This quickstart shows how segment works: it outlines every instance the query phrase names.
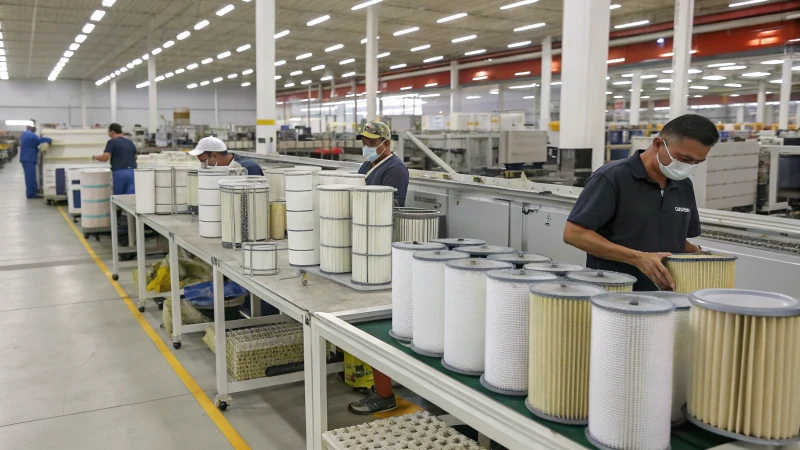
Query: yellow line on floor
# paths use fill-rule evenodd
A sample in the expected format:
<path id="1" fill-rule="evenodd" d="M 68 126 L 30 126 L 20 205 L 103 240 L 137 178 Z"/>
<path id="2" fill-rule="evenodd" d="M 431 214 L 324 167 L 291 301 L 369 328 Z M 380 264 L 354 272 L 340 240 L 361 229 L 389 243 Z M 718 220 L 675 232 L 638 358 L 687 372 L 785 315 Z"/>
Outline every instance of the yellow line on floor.
<path id="1" fill-rule="evenodd" d="M 72 229 L 89 254 L 124 301 L 126 305 L 138 323 L 160 352 L 170 366 L 178 376 L 203 409 L 235 449 L 240 450 L 249 450 L 250 447 L 227 420 L 203 391 L 197 383 L 185 369 L 147 321 L 118 282 L 112 279 L 112 275 L 105 264 L 97 255 L 78 229 L 60 206 L 58 209 L 64 219 Z"/>

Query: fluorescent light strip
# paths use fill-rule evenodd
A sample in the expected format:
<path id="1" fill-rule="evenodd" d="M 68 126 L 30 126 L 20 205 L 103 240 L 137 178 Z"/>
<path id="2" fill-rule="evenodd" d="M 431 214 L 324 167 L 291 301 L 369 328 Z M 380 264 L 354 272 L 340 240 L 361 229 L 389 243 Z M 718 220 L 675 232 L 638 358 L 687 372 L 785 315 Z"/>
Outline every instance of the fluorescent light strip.
<path id="1" fill-rule="evenodd" d="M 294 71 L 290 73 L 290 76 L 297 76 L 303 74 L 303 71 L 301 70 L 297 70 L 299 71 Z"/>
<path id="2" fill-rule="evenodd" d="M 157 55 L 161 53 L 162 51 L 163 50 L 159 47 L 152 50 L 152 55 Z"/>
<path id="3" fill-rule="evenodd" d="M 320 81 L 327 81 L 332 80 L 333 77 L 331 76 L 325 76 L 321 78 L 320 77 Z"/>
<path id="4" fill-rule="evenodd" d="M 356 72 L 350 72 L 343 74 L 342 77 L 351 77 L 356 75 Z"/>
<path id="5" fill-rule="evenodd" d="M 392 70 L 399 69 L 407 67 L 407 64 L 398 64 L 396 65 L 390 66 L 390 70 Z"/>
<path id="6" fill-rule="evenodd" d="M 478 49 L 480 50 L 476 50 L 470 51 L 465 53 L 465 56 L 471 56 L 481 54 L 486 52 L 486 50 L 484 49 Z"/>
<path id="7" fill-rule="evenodd" d="M 274 39 L 278 39 L 287 35 L 290 33 L 290 30 L 284 30 L 274 35 Z"/>
<path id="8" fill-rule="evenodd" d="M 286 64 L 286 61 L 284 60 L 279 60 L 274 63 L 274 66 L 280 66 Z"/>
<path id="9" fill-rule="evenodd" d="M 325 68 L 325 65 L 318 65 L 311 68 L 311 71 L 316 71 L 321 70 Z"/>
<path id="10" fill-rule="evenodd" d="M 728 66 L 732 66 L 736 65 L 736 63 L 728 62 L 726 63 L 717 63 L 708 65 L 705 67 L 712 68 L 723 67 Z"/>
<path id="11" fill-rule="evenodd" d="M 203 20 L 194 25 L 194 30 L 199 30 L 208 26 L 210 22 L 207 20 Z"/>
<path id="12" fill-rule="evenodd" d="M 648 20 L 642 20 L 640 21 L 633 22 L 617 25 L 613 27 L 616 29 L 622 29 L 636 27 L 646 25 L 650 23 L 650 21 Z"/>
<path id="13" fill-rule="evenodd" d="M 404 86 L 406 87 L 401 87 L 400 89 L 401 91 L 408 90 L 412 89 L 414 87 L 412 86 Z"/>
<path id="14" fill-rule="evenodd" d="M 650 74 L 648 75 L 643 75 L 642 74 L 641 79 L 649 79 L 658 78 L 658 75 Z"/>
<path id="15" fill-rule="evenodd" d="M 611 4 L 610 7 L 611 11 L 612 10 L 616 9 L 621 8 L 621 5 L 617 4 Z"/>
<path id="16" fill-rule="evenodd" d="M 87 24 L 83 27 L 82 32 L 86 34 L 90 34 L 93 30 L 95 27 L 95 25 L 93 24 Z"/>
<path id="17" fill-rule="evenodd" d="M 331 52 L 337 50 L 338 50 L 344 47 L 343 44 L 336 44 L 336 45 L 329 47 L 325 49 L 325 52 Z"/>
<path id="18" fill-rule="evenodd" d="M 530 71 L 524 71 L 526 72 L 521 72 L 515 73 L 515 76 L 523 76 L 530 75 Z"/>
<path id="19" fill-rule="evenodd" d="M 186 66 L 187 71 L 188 70 L 193 70 L 197 68 L 198 66 L 198 64 L 197 63 L 193 63 Z"/>
<path id="20" fill-rule="evenodd" d="M 360 4 L 355 5 L 350 9 L 353 10 L 353 11 L 368 7 L 381 2 L 384 0 L 370 0 Z"/>
<path id="21" fill-rule="evenodd" d="M 103 0 L 102 2 L 102 6 L 109 8 L 113 6 L 115 4 L 116 0 Z"/>
<path id="22" fill-rule="evenodd" d="M 183 40 L 189 37 L 192 34 L 188 31 L 185 31 L 180 33 L 176 36 L 177 41 L 178 40 Z"/>
<path id="23" fill-rule="evenodd" d="M 284 88 L 290 88 L 295 86 L 295 84 L 293 83 L 286 83 L 284 86 Z"/>
<path id="24" fill-rule="evenodd" d="M 769 0 L 747 0 L 745 1 L 728 4 L 729 8 L 734 8 L 744 6 L 761 3 L 768 1 Z"/>
<path id="25" fill-rule="evenodd" d="M 321 17 L 320 17 L 307 22 L 307 26 L 309 26 L 310 27 L 326 21 L 330 19 L 330 15 L 326 15 Z"/>
<path id="26" fill-rule="evenodd" d="M 396 32 L 393 33 L 394 36 L 398 36 L 407 34 L 415 32 L 419 30 L 419 27 L 411 27 L 411 28 L 400 30 Z"/>
<path id="27" fill-rule="evenodd" d="M 536 3 L 538 0 L 523 0 L 518 2 L 517 2 L 500 7 L 501 10 L 504 10 L 513 8 L 530 4 Z"/>
<path id="28" fill-rule="evenodd" d="M 414 52 L 428 49 L 432 46 L 428 44 L 427 44 L 425 45 L 424 45 L 416 47 L 410 49 L 411 52 Z"/>
<path id="29" fill-rule="evenodd" d="M 627 59 L 623 58 L 619 58 L 615 59 L 607 60 L 607 64 L 614 64 L 623 62 Z"/>
<path id="30" fill-rule="evenodd" d="M 80 34 L 76 36 L 75 41 L 76 43 L 80 44 L 84 42 L 87 38 L 87 36 L 83 34 Z"/>
<path id="31" fill-rule="evenodd" d="M 81 44 L 73 43 L 69 45 L 69 50 L 76 51 L 79 49 L 80 45 Z"/>
<path id="32" fill-rule="evenodd" d="M 251 83 L 249 82 L 245 82 L 240 85 L 243 87 L 247 87 L 251 85 Z"/>
<path id="33" fill-rule="evenodd" d="M 349 64 L 355 62 L 355 59 L 351 58 L 339 62 L 339 65 L 344 65 Z"/>
<path id="34" fill-rule="evenodd" d="M 231 52 L 229 51 L 227 51 L 217 55 L 218 60 L 219 59 L 223 59 L 228 57 L 231 56 Z"/>
<path id="35" fill-rule="evenodd" d="M 724 80 L 728 77 L 717 75 L 709 75 L 711 76 L 706 76 L 701 79 L 711 81 L 717 81 Z"/>
<path id="36" fill-rule="evenodd" d="M 425 84 L 425 87 L 434 87 L 438 86 L 438 83 L 428 83 L 430 84 Z M 437 95 L 439 94 L 434 94 Z"/>
<path id="37" fill-rule="evenodd" d="M 426 94 L 422 95 L 420 95 L 417 97 L 422 98 L 438 97 L 442 94 Z"/>
<path id="38" fill-rule="evenodd" d="M 385 53 L 381 53 L 377 55 L 376 54 L 376 58 L 381 59 L 379 58 L 383 58 L 387 56 L 390 56 L 391 53 L 389 52 L 383 52 Z"/>
<path id="39" fill-rule="evenodd" d="M 210 81 L 209 81 L 205 80 L 207 81 L 202 81 L 200 84 L 200 86 L 205 86 L 210 84 Z"/>
<path id="40" fill-rule="evenodd" d="M 521 27 L 516 28 L 515 27 L 514 32 L 519 32 L 538 28 L 543 27 L 547 24 L 543 23 L 537 23 L 535 24 L 528 25 Z"/>
<path id="41" fill-rule="evenodd" d="M 212 62 L 213 62 L 213 58 L 206 58 L 201 61 L 201 64 L 208 64 Z"/>
<path id="42" fill-rule="evenodd" d="M 531 41 L 524 41 L 520 42 L 514 43 L 508 45 L 507 47 L 510 48 L 514 48 L 519 47 L 526 46 L 531 44 Z"/>
<path id="43" fill-rule="evenodd" d="M 309 58 L 310 57 L 314 55 L 311 53 L 304 53 L 306 54 L 302 54 L 296 57 L 296 60 L 300 60 Z"/>
<path id="44" fill-rule="evenodd" d="M 241 46 L 236 49 L 237 52 L 242 52 L 250 49 L 251 47 L 251 45 L 250 44 L 246 44 Z"/>
<path id="45" fill-rule="evenodd" d="M 747 66 L 741 65 L 735 65 L 731 66 L 727 66 L 719 68 L 719 70 L 726 71 L 736 70 L 740 70 L 747 69 Z"/>
<path id="46" fill-rule="evenodd" d="M 473 81 L 479 81 L 488 79 L 488 76 L 484 76 L 486 75 L 482 76 L 473 77 Z"/>
<path id="47" fill-rule="evenodd" d="M 226 14 L 234 9 L 234 5 L 230 4 L 226 6 L 217 11 L 216 14 L 218 16 L 222 16 Z"/>
<path id="48" fill-rule="evenodd" d="M 106 13 L 105 11 L 101 10 L 95 10 L 91 16 L 90 15 L 90 20 L 95 21 L 95 22 L 99 21 L 103 18 Z"/>
<path id="49" fill-rule="evenodd" d="M 255 71 L 252 69 L 248 69 L 243 71 L 242 70 L 242 75 L 248 75 L 253 73 Z"/>
<path id="50" fill-rule="evenodd" d="M 223 81 L 223 78 L 222 77 L 218 77 L 211 80 L 215 83 L 217 83 Z"/>
<path id="51" fill-rule="evenodd" d="M 443 23 L 462 18 L 467 16 L 469 14 L 465 13 L 459 13 L 454 15 L 445 17 L 437 20 L 437 23 Z"/>
<path id="52" fill-rule="evenodd" d="M 428 58 L 424 60 L 423 59 L 423 63 L 428 63 L 438 61 L 443 59 L 443 56 L 435 56 L 437 57 Z"/>
<path id="53" fill-rule="evenodd" d="M 474 99 L 479 99 L 482 97 L 480 96 L 468 96 L 465 98 L 469 100 Z"/>
<path id="54" fill-rule="evenodd" d="M 228 79 L 233 79 L 238 77 L 238 74 L 236 73 L 232 73 L 227 76 Z"/>

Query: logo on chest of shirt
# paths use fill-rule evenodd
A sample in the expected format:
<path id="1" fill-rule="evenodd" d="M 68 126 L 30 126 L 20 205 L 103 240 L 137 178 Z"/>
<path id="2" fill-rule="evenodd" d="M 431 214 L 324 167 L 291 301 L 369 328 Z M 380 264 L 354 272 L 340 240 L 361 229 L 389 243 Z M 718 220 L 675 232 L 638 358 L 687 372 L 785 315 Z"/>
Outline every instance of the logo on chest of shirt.
<path id="1" fill-rule="evenodd" d="M 692 211 L 688 208 L 682 207 L 675 207 L 675 211 L 678 212 L 686 213 L 690 213 Z"/>

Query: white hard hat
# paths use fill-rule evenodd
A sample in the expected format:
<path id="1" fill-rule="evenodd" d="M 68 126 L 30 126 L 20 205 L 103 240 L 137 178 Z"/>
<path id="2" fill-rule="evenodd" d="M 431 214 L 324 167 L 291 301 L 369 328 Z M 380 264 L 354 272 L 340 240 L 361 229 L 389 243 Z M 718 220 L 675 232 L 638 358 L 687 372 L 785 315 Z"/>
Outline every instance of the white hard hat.
<path id="1" fill-rule="evenodd" d="M 205 152 L 223 152 L 227 150 L 225 143 L 217 137 L 205 137 L 200 140 L 197 145 L 195 149 L 188 152 L 188 154 L 193 156 L 197 156 Z"/>

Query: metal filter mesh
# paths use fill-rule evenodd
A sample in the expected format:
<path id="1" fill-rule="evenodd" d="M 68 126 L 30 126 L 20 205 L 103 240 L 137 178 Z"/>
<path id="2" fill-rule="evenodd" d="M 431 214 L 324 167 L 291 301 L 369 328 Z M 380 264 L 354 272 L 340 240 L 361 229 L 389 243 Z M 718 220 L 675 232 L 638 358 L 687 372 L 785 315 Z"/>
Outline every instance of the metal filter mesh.
<path id="1" fill-rule="evenodd" d="M 722 288 L 733 288 L 734 284 L 736 265 L 736 258 L 724 255 L 690 254 L 692 255 L 674 255 L 665 259 L 665 266 L 671 274 L 675 282 L 675 292 L 690 293 L 703 289 Z"/>
<path id="2" fill-rule="evenodd" d="M 590 379 L 589 400 L 589 422 L 588 433 L 594 441 L 606 447 L 623 450 L 664 450 L 670 447 L 674 320 L 671 312 L 656 314 L 641 314 L 614 310 L 593 306 L 592 311 Z"/>
<path id="3" fill-rule="evenodd" d="M 371 450 L 375 449 L 394 450 L 481 450 L 480 446 L 474 441 L 462 435 L 428 412 L 421 411 L 413 414 L 384 419 L 364 424 L 328 431 L 323 434 L 323 438 L 329 450 Z"/>
<path id="4" fill-rule="evenodd" d="M 690 314 L 690 325 L 692 340 L 691 368 L 687 409 L 689 415 L 702 422 L 722 431 L 765 440 L 792 439 L 800 434 L 800 343 L 800 317 L 758 317 L 716 311 L 693 305 Z"/>

